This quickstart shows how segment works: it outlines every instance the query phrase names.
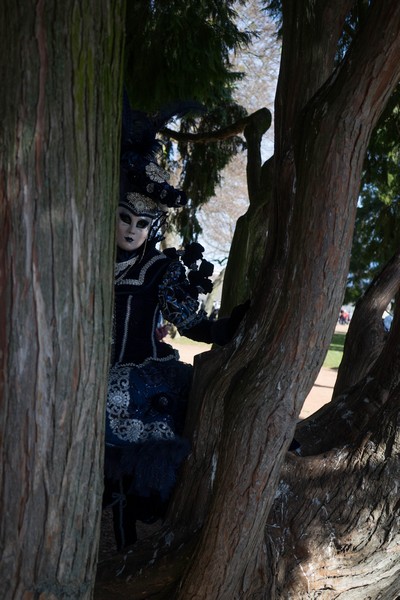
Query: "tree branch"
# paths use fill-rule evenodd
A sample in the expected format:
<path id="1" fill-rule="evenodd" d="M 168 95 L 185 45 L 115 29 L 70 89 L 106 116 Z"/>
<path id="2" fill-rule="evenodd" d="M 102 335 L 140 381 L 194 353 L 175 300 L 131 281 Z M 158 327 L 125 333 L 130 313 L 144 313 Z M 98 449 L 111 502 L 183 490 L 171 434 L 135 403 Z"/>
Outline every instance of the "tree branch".
<path id="1" fill-rule="evenodd" d="M 264 134 L 269 128 L 272 120 L 272 116 L 269 110 L 264 108 L 251 115 L 249 120 L 244 129 L 244 134 L 247 144 L 248 151 L 247 156 L 247 184 L 250 203 L 254 202 L 260 192 L 261 176 L 261 141 Z"/>
<path id="2" fill-rule="evenodd" d="M 162 134 L 179 142 L 206 143 L 214 142 L 224 140 L 234 136 L 238 135 L 244 131 L 245 127 L 260 119 L 260 116 L 265 119 L 266 110 L 269 113 L 268 109 L 263 108 L 243 118 L 228 126 L 218 130 L 214 131 L 194 133 L 185 133 L 168 128 L 164 128 L 160 131 Z"/>
<path id="3" fill-rule="evenodd" d="M 386 339 L 382 322 L 382 314 L 390 302 L 399 291 L 400 281 L 400 249 L 392 258 L 372 282 L 356 306 L 346 338 L 343 357 L 339 368 L 333 396 L 338 396 L 362 379 L 370 369 L 380 354 Z"/>

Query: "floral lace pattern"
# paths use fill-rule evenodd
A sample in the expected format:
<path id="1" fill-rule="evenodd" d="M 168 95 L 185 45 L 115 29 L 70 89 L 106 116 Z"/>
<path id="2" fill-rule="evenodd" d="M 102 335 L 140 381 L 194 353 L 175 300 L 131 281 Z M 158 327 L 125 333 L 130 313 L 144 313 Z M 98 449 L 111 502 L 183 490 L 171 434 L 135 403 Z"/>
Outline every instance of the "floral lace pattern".
<path id="1" fill-rule="evenodd" d="M 129 384 L 129 375 L 130 369 L 129 365 L 120 365 L 116 364 L 110 371 L 107 404 L 107 409 L 108 423 L 112 432 L 116 437 L 125 442 L 135 443 L 142 442 L 152 439 L 166 440 L 173 439 L 175 435 L 169 425 L 163 421 L 153 421 L 146 423 L 139 419 L 131 417 L 129 410 L 130 399 Z"/>

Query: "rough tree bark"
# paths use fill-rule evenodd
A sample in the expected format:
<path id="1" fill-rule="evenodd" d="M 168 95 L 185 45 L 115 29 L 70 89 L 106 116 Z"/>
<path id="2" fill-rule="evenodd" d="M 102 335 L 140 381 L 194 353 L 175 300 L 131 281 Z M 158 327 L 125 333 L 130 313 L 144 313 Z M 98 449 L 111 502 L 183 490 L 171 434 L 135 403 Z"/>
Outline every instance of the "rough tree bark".
<path id="1" fill-rule="evenodd" d="M 261 159 L 261 141 L 264 134 L 269 128 L 271 124 L 271 112 L 265 109 L 254 114 L 244 129 L 244 134 L 247 144 L 247 181 L 249 201 L 249 207 L 246 213 L 238 219 L 236 226 L 225 273 L 222 293 L 220 315 L 222 316 L 229 315 L 234 307 L 238 304 L 244 302 L 252 296 L 254 287 L 260 271 L 265 251 L 269 226 L 269 213 L 272 202 L 272 185 L 273 159 L 270 159 L 263 167 Z M 264 224 L 261 228 L 260 223 Z"/>
<path id="2" fill-rule="evenodd" d="M 396 375 L 396 367 L 392 367 L 392 357 L 396 350 L 396 344 L 384 330 L 382 322 L 382 312 L 399 291 L 399 253 L 397 252 L 373 281 L 357 304 L 346 338 L 343 357 L 338 373 L 338 378 L 333 391 L 331 403 L 322 407 L 319 411 L 298 425 L 295 438 L 301 443 L 303 456 L 327 451 L 332 447 L 352 441 L 359 433 L 369 420 L 371 415 L 386 402 L 390 388 Z"/>
<path id="3" fill-rule="evenodd" d="M 362 384 L 333 400 L 324 413 L 325 432 L 321 424 L 321 414 L 316 413 L 298 427 L 306 433 L 301 457 L 289 456 L 284 466 L 274 505 L 269 517 L 266 530 L 268 576 L 267 598 L 341 598 L 350 599 L 379 598 L 390 600 L 400 595 L 400 585 L 398 556 L 399 538 L 399 498 L 398 491 L 400 438 L 398 425 L 400 402 L 400 320 L 396 316 L 392 329 L 382 352 Z"/>
<path id="4" fill-rule="evenodd" d="M 385 407 L 374 415 L 373 420 L 353 444 L 310 456 L 306 459 L 291 456 L 285 464 L 277 493 L 277 498 L 266 527 L 268 578 L 265 597 L 273 600 L 279 598 L 307 599 L 314 598 L 356 600 L 368 598 L 381 598 L 387 600 L 398 598 L 400 591 L 398 552 L 399 544 L 399 507 L 398 484 L 400 443 L 398 421 L 399 407 L 399 386 L 391 392 Z"/>
<path id="5" fill-rule="evenodd" d="M 396 253 L 372 282 L 361 299 L 357 302 L 345 341 L 343 357 L 339 369 L 332 397 L 338 396 L 360 381 L 370 370 L 375 361 L 381 353 L 387 337 L 382 321 L 382 316 L 386 308 L 400 290 L 400 250 Z"/>
<path id="6" fill-rule="evenodd" d="M 123 557 L 120 578 L 116 578 L 117 560 L 99 573 L 99 598 L 118 598 L 122 588 L 133 597 L 144 598 L 157 590 L 157 597 L 173 597 L 183 599 L 287 598 L 286 569 L 278 583 L 272 576 L 276 549 L 283 537 L 266 547 L 264 529 L 300 410 L 322 363 L 334 329 L 346 279 L 362 163 L 371 131 L 400 76 L 400 5 L 395 1 L 373 3 L 362 30 L 342 64 L 334 71 L 333 60 L 346 15 L 353 2 L 349 0 L 312 0 L 299 3 L 284 0 L 283 51 L 276 106 L 276 151 L 274 159 L 273 200 L 269 213 L 267 248 L 249 314 L 233 344 L 197 360 L 188 431 L 193 432 L 194 448 L 184 468 L 184 474 L 166 525 L 149 561 L 152 566 L 133 579 L 139 552 Z M 355 455 L 343 452 L 330 461 L 345 472 L 348 465 L 356 473 Z M 310 458 L 298 457 L 294 474 L 303 469 L 305 481 Z M 308 545 L 309 563 L 319 562 L 318 546 Z M 337 471 L 326 484 L 329 492 L 337 482 Z M 181 546 L 186 536 L 196 543 L 196 548 Z M 332 539 L 324 533 L 321 542 L 328 550 Z M 143 551 L 150 557 L 152 540 Z M 378 435 L 374 443 L 387 442 Z M 392 414 L 387 421 L 388 425 L 396 418 Z M 323 597 L 323 584 L 317 591 Z M 389 447 L 395 447 L 391 437 Z"/>
<path id="7" fill-rule="evenodd" d="M 0 199 L 1 388 L 0 451 L 1 556 L 0 565 L 1 595 L 8 600 L 91 598 L 94 581 L 97 553 L 102 483 L 104 399 L 111 317 L 113 241 L 112 228 L 114 211 L 111 199 L 117 198 L 122 57 L 123 1 L 70 1 L 57 3 L 41 0 L 33 3 L 3 2 L 0 21 L 1 75 L 3 90 L 0 101 L 1 124 Z"/>

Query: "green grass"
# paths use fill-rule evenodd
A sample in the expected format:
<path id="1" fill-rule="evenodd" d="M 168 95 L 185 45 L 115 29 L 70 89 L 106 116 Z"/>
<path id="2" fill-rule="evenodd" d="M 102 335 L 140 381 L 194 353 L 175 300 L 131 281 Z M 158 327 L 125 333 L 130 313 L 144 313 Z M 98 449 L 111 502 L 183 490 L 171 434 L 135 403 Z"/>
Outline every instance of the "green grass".
<path id="1" fill-rule="evenodd" d="M 344 342 L 346 333 L 334 333 L 333 337 L 326 356 L 323 366 L 327 368 L 337 369 L 339 366 L 342 359 Z"/>

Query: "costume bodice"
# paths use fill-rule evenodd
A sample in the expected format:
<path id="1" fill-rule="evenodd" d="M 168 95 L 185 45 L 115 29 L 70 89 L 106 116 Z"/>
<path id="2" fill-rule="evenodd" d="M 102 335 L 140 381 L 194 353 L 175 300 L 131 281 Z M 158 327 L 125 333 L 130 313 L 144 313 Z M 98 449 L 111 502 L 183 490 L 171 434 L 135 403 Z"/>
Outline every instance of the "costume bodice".
<path id="1" fill-rule="evenodd" d="M 140 364 L 151 358 L 161 360 L 166 360 L 177 354 L 170 345 L 157 339 L 156 330 L 159 325 L 161 313 L 170 322 L 177 326 L 180 331 L 206 318 L 204 312 L 198 311 L 199 303 L 191 294 L 184 267 L 178 260 L 172 259 L 154 249 L 147 253 L 144 259 L 134 264 L 122 263 L 117 264 L 115 287 L 114 335 L 113 344 L 113 363 L 129 363 Z"/>

